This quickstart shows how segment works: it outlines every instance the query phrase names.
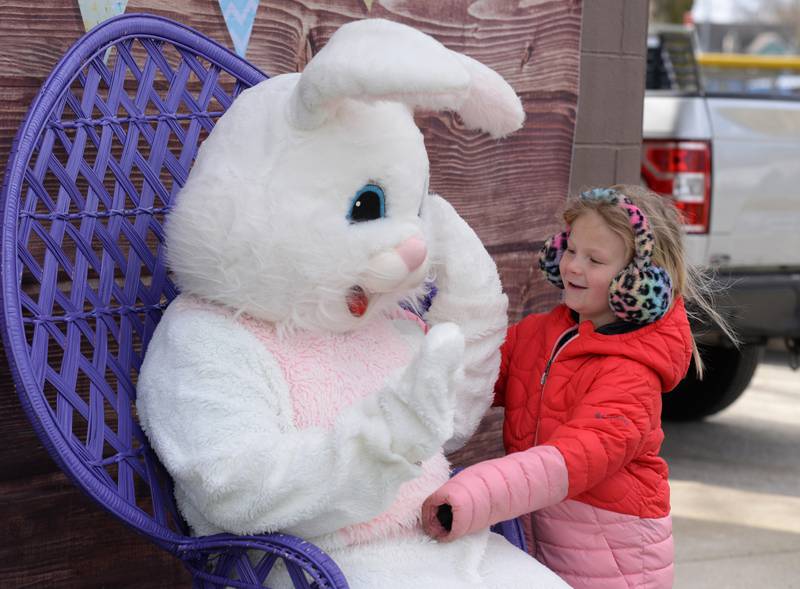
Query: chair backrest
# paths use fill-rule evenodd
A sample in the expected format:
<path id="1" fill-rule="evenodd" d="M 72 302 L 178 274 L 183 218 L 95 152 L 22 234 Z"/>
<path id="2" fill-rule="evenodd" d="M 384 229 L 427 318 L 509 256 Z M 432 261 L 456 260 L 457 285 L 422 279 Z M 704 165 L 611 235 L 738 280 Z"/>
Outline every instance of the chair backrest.
<path id="1" fill-rule="evenodd" d="M 176 511 L 170 481 L 136 422 L 135 381 L 148 342 L 164 308 L 177 293 L 164 265 L 163 223 L 173 198 L 185 182 L 199 144 L 239 92 L 267 77 L 234 54 L 195 31 L 162 18 L 144 15 L 127 15 L 107 21 L 80 39 L 57 65 L 33 103 L 12 147 L 3 188 L 2 237 L 2 315 L 4 343 L 22 404 L 46 448 L 77 485 L 113 513 L 169 550 L 188 532 Z"/>

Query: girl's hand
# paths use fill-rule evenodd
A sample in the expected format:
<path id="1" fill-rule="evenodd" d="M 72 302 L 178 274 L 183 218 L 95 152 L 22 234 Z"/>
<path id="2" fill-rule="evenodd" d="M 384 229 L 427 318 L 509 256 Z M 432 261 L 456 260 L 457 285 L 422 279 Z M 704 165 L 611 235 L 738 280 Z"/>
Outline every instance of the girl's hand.
<path id="1" fill-rule="evenodd" d="M 449 542 L 471 533 L 490 526 L 490 500 L 481 496 L 480 486 L 469 491 L 458 479 L 458 474 L 426 499 L 422 507 L 422 525 L 424 530 L 430 537 L 443 542 Z M 449 523 L 449 530 L 444 526 Z"/>

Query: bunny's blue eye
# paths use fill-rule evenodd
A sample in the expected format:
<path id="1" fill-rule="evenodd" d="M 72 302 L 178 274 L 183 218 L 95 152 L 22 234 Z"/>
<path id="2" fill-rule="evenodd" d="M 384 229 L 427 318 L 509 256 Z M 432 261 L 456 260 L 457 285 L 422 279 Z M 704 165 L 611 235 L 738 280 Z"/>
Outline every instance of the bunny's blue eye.
<path id="1" fill-rule="evenodd" d="M 385 217 L 385 196 L 382 188 L 375 184 L 367 184 L 357 191 L 352 202 L 348 215 L 348 220 L 352 223 L 359 223 L 374 220 Z"/>

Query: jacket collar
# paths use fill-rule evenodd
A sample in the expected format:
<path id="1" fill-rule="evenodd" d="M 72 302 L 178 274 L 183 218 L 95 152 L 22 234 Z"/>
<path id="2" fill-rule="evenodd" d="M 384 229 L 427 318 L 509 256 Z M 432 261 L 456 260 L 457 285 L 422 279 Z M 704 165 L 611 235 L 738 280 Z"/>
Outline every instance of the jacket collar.
<path id="1" fill-rule="evenodd" d="M 692 354 L 692 336 L 682 296 L 676 298 L 670 310 L 660 319 L 652 323 L 624 333 L 604 334 L 601 330 L 596 330 L 592 322 L 588 320 L 578 323 L 578 337 L 565 347 L 561 354 L 561 359 L 586 355 L 616 356 L 630 359 L 648 366 L 658 374 L 664 391 L 672 390 L 686 374 Z M 561 325 L 560 331 L 576 324 L 569 308 L 562 304 L 554 310 L 554 323 Z"/>

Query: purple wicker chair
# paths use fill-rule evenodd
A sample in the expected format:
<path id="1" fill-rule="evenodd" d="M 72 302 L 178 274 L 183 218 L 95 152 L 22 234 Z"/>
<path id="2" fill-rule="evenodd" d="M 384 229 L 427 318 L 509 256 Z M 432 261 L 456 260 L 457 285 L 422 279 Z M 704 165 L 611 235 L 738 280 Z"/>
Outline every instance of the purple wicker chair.
<path id="1" fill-rule="evenodd" d="M 165 307 L 178 294 L 163 263 L 163 223 L 176 193 L 185 182 L 199 144 L 239 92 L 266 78 L 264 73 L 194 30 L 159 17 L 128 14 L 105 22 L 80 39 L 60 61 L 35 99 L 12 147 L 2 192 L 2 335 L 20 400 L 45 448 L 76 485 L 118 518 L 182 560 L 193 575 L 195 588 L 260 587 L 280 560 L 297 588 L 347 588 L 347 583 L 338 567 L 324 552 L 306 541 L 282 534 L 192 537 L 176 509 L 170 478 L 155 456 L 135 418 L 135 382 L 147 344 Z M 500 523 L 496 529 L 521 548 L 525 545 L 518 521 Z"/>

